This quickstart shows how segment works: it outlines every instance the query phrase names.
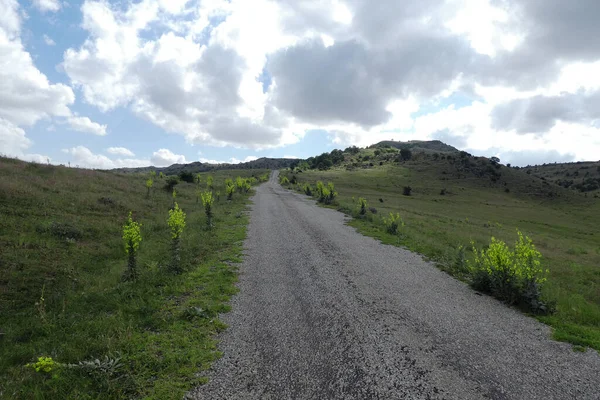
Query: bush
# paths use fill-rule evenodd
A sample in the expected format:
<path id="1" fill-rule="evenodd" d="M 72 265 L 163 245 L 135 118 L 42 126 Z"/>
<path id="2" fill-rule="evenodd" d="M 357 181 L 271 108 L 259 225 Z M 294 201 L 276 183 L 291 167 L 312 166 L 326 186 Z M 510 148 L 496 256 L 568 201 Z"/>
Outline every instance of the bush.
<path id="1" fill-rule="evenodd" d="M 173 192 L 174 188 L 179 182 L 178 178 L 174 176 L 170 176 L 166 178 L 164 189 L 169 192 Z"/>
<path id="2" fill-rule="evenodd" d="M 194 183 L 195 181 L 195 179 L 194 174 L 188 171 L 181 171 L 178 175 L 180 180 L 189 183 Z"/>
<path id="3" fill-rule="evenodd" d="M 400 233 L 400 228 L 404 227 L 405 225 L 399 213 L 394 214 L 390 212 L 389 217 L 383 219 L 386 229 L 387 232 L 391 234 L 396 235 Z"/>
<path id="4" fill-rule="evenodd" d="M 470 272 L 472 276 L 472 285 L 475 289 L 491 294 L 495 297 L 509 304 L 518 304 L 535 313 L 544 314 L 551 311 L 549 306 L 541 300 L 541 286 L 546 280 L 547 271 L 541 267 L 541 254 L 535 247 L 529 237 L 525 237 L 517 230 L 518 238 L 512 250 L 502 241 L 492 237 L 488 249 L 479 251 L 473 245 L 474 260 L 468 263 Z"/>
<path id="5" fill-rule="evenodd" d="M 405 186 L 403 189 L 403 195 L 408 196 L 410 196 L 411 195 L 412 189 L 410 186 Z"/>

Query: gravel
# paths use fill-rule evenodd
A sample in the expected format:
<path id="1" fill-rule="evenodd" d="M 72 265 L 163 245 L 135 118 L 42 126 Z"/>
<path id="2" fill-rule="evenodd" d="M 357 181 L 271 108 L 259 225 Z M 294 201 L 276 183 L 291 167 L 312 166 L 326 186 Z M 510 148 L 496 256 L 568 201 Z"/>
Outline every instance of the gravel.
<path id="1" fill-rule="evenodd" d="M 600 399 L 600 355 L 591 349 L 584 353 L 573 351 L 571 345 L 551 340 L 548 327 L 486 296 L 479 295 L 467 286 L 442 272 L 416 254 L 363 236 L 345 224 L 346 217 L 338 212 L 316 206 L 313 200 L 280 188 L 275 172 L 270 181 L 258 188 L 253 203 L 244 260 L 240 267 L 239 294 L 232 299 L 232 312 L 222 316 L 229 327 L 220 337 L 220 349 L 224 354 L 209 371 L 210 382 L 186 394 L 189 399 L 490 399 Z"/>

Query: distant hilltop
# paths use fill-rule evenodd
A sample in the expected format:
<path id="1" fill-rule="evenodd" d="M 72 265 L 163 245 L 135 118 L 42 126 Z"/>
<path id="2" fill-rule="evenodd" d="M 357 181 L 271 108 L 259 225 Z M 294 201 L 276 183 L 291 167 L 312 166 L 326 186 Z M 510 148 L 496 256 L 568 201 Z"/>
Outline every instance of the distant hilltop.
<path id="1" fill-rule="evenodd" d="M 142 173 L 151 171 L 162 172 L 167 175 L 177 175 L 181 172 L 185 172 L 196 173 L 220 170 L 253 169 L 278 169 L 287 168 L 298 160 L 287 158 L 268 158 L 264 157 L 252 161 L 236 164 L 223 163 L 221 164 L 214 164 L 198 162 L 194 162 L 186 164 L 174 164 L 170 166 L 161 168 L 152 166 L 137 168 L 123 168 L 115 169 L 116 172 L 138 173 Z"/>
<path id="2" fill-rule="evenodd" d="M 408 149 L 412 151 L 420 152 L 433 152 L 450 153 L 459 152 L 459 150 L 454 147 L 437 140 L 427 141 L 414 140 L 410 141 L 403 142 L 399 141 L 382 141 L 368 147 L 373 148 L 389 147 L 401 149 Z"/>

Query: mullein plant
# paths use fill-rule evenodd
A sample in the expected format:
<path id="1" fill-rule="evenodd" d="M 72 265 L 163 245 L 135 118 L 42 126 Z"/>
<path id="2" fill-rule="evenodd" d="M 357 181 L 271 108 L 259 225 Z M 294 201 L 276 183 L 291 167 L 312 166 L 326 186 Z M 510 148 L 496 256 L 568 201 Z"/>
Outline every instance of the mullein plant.
<path id="1" fill-rule="evenodd" d="M 226 184 L 226 188 L 227 200 L 232 200 L 234 192 L 235 192 L 235 186 L 232 184 Z"/>
<path id="2" fill-rule="evenodd" d="M 175 201 L 173 209 L 169 210 L 168 224 L 171 230 L 172 260 L 171 258 L 170 269 L 172 273 L 179 273 L 182 271 L 181 266 L 181 256 L 180 251 L 181 243 L 181 236 L 185 227 L 186 223 L 185 221 L 186 215 L 179 207 Z"/>
<path id="3" fill-rule="evenodd" d="M 153 186 L 153 180 L 152 178 L 148 178 L 146 182 L 147 194 L 148 199 L 150 196 L 150 191 Z"/>
<path id="4" fill-rule="evenodd" d="M 125 250 L 128 257 L 127 271 L 124 276 L 124 280 L 129 281 L 136 280 L 138 275 L 137 270 L 137 253 L 142 240 L 141 231 L 141 224 L 140 224 L 132 219 L 132 212 L 130 212 L 128 218 L 128 219 L 123 227 L 123 238 L 125 246 Z"/>
<path id="5" fill-rule="evenodd" d="M 207 175 L 207 182 L 206 180 L 207 189 L 209 190 L 213 190 L 214 186 L 213 181 L 213 177 L 209 175 L 208 177 Z"/>
<path id="6" fill-rule="evenodd" d="M 202 203 L 205 210 L 207 227 L 211 227 L 212 225 L 212 221 L 213 215 L 212 208 L 214 203 L 214 199 L 213 194 L 210 190 L 205 192 L 201 194 Z"/>

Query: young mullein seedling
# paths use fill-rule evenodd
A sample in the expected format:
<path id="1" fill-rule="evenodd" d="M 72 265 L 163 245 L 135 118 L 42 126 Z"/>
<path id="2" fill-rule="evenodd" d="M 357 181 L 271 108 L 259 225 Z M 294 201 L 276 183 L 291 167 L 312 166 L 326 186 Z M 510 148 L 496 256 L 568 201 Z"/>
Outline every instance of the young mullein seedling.
<path id="1" fill-rule="evenodd" d="M 212 209 L 214 201 L 213 193 L 211 191 L 207 191 L 201 194 L 202 203 L 204 207 L 207 220 L 206 220 L 208 228 L 212 226 L 212 218 L 213 216 Z"/>
<path id="2" fill-rule="evenodd" d="M 153 181 L 152 178 L 149 178 L 146 182 L 147 193 L 147 197 L 150 197 L 150 191 L 153 185 Z"/>
<path id="3" fill-rule="evenodd" d="M 132 212 L 130 212 L 128 218 L 128 219 L 123 227 L 123 238 L 125 246 L 125 250 L 128 256 L 128 267 L 124 277 L 125 281 L 134 280 L 137 278 L 137 254 L 142 237 L 141 235 L 140 224 L 132 219 Z"/>
<path id="4" fill-rule="evenodd" d="M 231 185 L 227 185 L 226 188 L 227 200 L 232 200 L 234 192 L 235 192 L 235 188 L 232 183 Z"/>
<path id="5" fill-rule="evenodd" d="M 213 177 L 209 175 L 207 178 L 207 182 L 206 182 L 208 191 L 213 189 Z"/>
<path id="6" fill-rule="evenodd" d="M 181 273 L 181 267 L 180 242 L 181 236 L 186 224 L 185 222 L 186 214 L 181 210 L 175 201 L 173 209 L 169 210 L 168 224 L 171 230 L 172 248 L 172 258 L 170 266 L 171 272 L 177 273 Z"/>

